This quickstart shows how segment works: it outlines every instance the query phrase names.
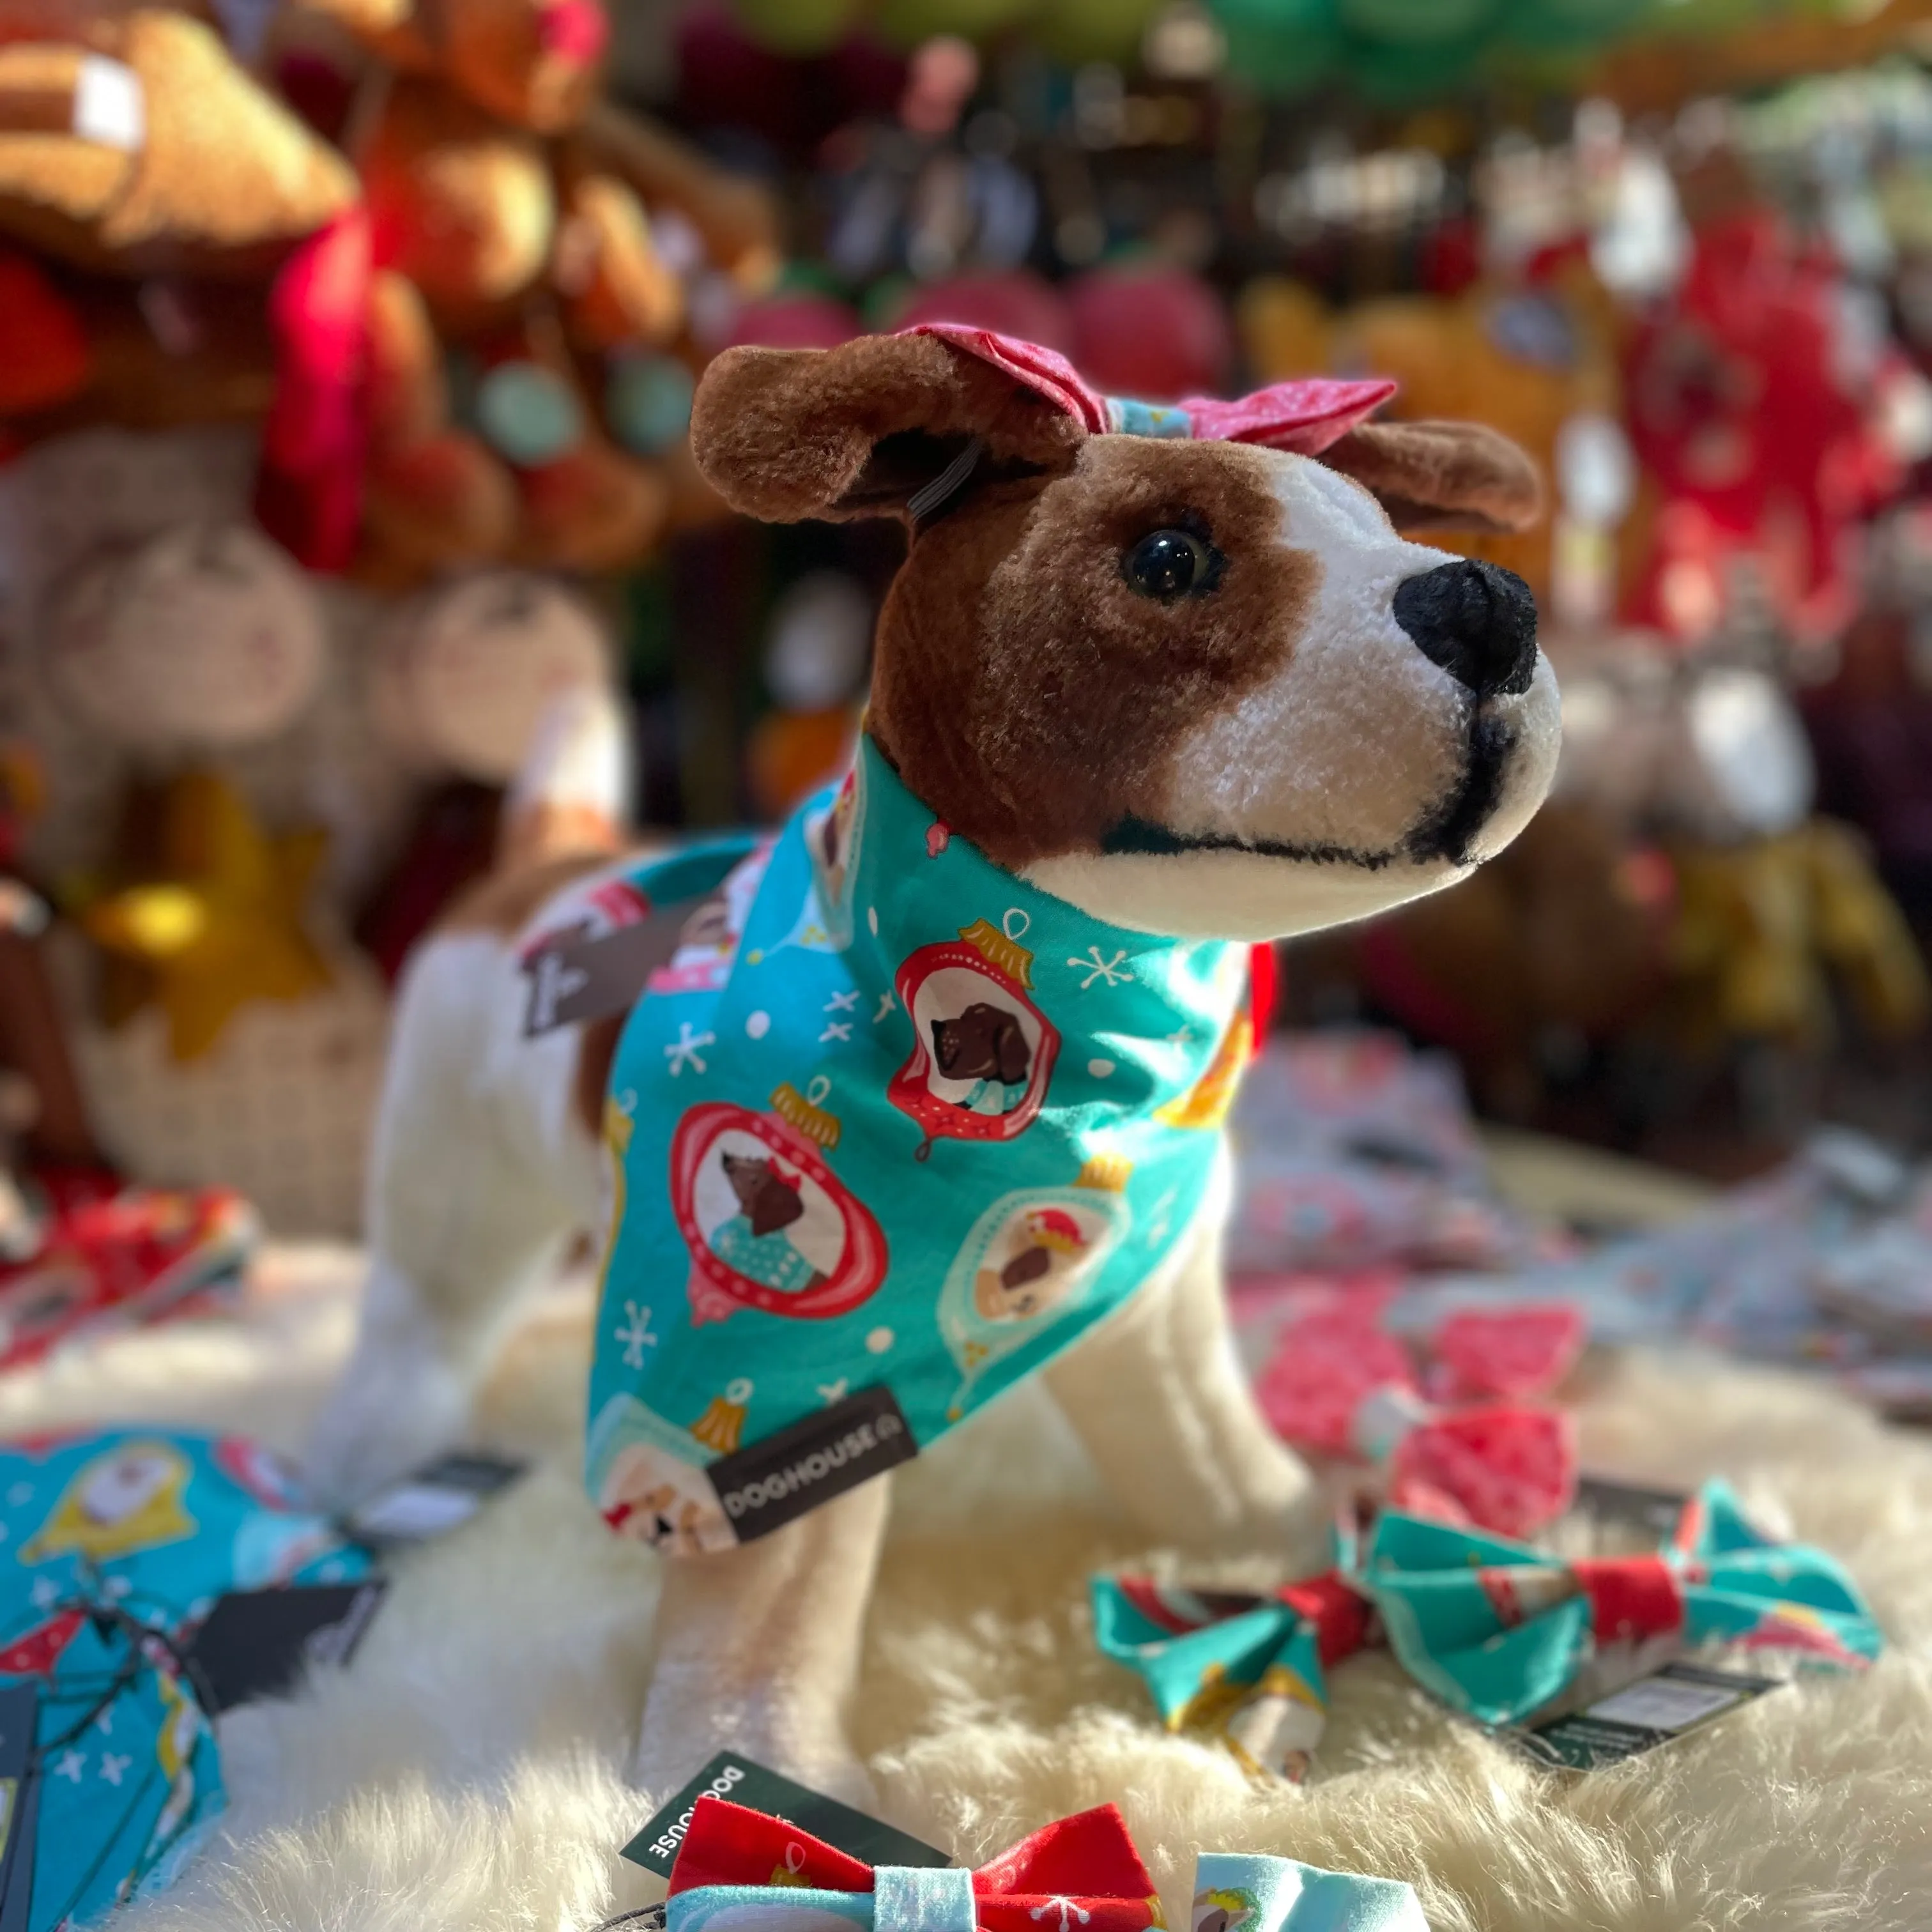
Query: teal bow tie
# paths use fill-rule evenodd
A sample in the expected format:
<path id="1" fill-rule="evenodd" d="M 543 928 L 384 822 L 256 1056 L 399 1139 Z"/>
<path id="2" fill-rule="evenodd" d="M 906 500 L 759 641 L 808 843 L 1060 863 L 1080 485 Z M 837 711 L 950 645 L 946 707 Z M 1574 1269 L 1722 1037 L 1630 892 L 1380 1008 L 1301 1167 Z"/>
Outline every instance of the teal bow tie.
<path id="1" fill-rule="evenodd" d="M 1300 1782 L 1324 1724 L 1327 1700 L 1324 1669 L 1355 1652 L 1369 1636 L 1370 1606 L 1334 1570 L 1265 1595 L 1198 1592 L 1139 1576 L 1096 1576 L 1091 1584 L 1096 1644 L 1103 1653 L 1141 1675 L 1169 1730 L 1200 1731 L 1218 1738 L 1250 1774 L 1270 1772 Z"/>
<path id="2" fill-rule="evenodd" d="M 1192 1932 L 1428 1932 L 1419 1902 L 1408 1884 L 1390 1880 L 1318 1870 L 1286 1858 L 1255 1855 L 1202 1854 L 1197 1858 L 1190 1924 Z"/>
<path id="3" fill-rule="evenodd" d="M 1712 1480 L 1690 1499 L 1665 1547 L 1654 1555 L 1564 1562 L 1511 1541 L 1394 1512 L 1379 1518 L 1359 1582 L 1380 1610 L 1389 1643 L 1411 1675 L 1448 1704 L 1486 1724 L 1515 1723 L 1564 1690 L 1598 1646 L 1676 1634 L 1686 1646 L 1710 1640 L 1804 1654 L 1819 1664 L 1861 1669 L 1882 1646 L 1876 1623 L 1850 1577 L 1832 1557 L 1808 1546 L 1778 1544 L 1750 1524 L 1726 1484 Z"/>

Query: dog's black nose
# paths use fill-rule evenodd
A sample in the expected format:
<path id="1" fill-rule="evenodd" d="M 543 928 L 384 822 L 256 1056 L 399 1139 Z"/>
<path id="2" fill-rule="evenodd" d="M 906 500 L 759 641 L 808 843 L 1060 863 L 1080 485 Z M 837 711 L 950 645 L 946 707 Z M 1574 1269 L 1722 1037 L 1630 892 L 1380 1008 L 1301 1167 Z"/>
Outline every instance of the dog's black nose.
<path id="1" fill-rule="evenodd" d="M 1465 560 L 1447 562 L 1404 580 L 1397 586 L 1392 604 L 1396 621 L 1426 655 L 1480 698 L 1520 693 L 1529 688 L 1537 658 L 1537 614 L 1533 594 L 1520 576 L 1487 562 Z"/>

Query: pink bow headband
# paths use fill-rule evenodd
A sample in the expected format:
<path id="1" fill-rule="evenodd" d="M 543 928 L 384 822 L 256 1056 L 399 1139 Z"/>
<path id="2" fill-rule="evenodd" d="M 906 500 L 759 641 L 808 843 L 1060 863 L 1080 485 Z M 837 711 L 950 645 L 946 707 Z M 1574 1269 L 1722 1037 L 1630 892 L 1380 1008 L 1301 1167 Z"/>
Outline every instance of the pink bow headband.
<path id="1" fill-rule="evenodd" d="M 1399 386 L 1393 380 L 1348 380 L 1312 377 L 1276 383 L 1234 400 L 1192 397 L 1169 405 L 1102 396 L 1090 388 L 1066 359 L 1049 349 L 964 325 L 928 322 L 907 332 L 932 335 L 1000 369 L 1094 434 L 1120 434 L 1163 438 L 1245 442 L 1310 456 L 1318 455 L 1390 399 Z"/>

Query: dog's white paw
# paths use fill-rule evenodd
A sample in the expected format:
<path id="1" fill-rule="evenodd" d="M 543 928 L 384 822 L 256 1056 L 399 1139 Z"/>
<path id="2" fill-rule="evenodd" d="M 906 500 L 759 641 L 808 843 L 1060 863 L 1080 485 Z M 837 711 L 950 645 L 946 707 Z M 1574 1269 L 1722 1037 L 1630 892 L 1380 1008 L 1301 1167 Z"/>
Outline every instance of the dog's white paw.
<path id="1" fill-rule="evenodd" d="M 359 1346 L 346 1366 L 311 1432 L 302 1464 L 308 1487 L 317 1502 L 344 1508 L 462 1442 L 468 1425 L 472 1392 L 470 1382 L 440 1358 L 418 1348 L 371 1349 Z"/>

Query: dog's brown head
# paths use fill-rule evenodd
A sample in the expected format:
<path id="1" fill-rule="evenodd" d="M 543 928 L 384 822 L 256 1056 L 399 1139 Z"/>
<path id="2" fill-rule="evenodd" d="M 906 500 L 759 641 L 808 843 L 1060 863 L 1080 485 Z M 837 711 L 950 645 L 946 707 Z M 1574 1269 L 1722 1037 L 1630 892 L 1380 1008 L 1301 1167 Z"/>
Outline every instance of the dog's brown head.
<path id="1" fill-rule="evenodd" d="M 994 1079 L 1008 1085 L 1025 1080 L 1030 1064 L 1030 1048 L 1016 1018 L 1004 1008 L 987 1002 L 974 1002 L 956 1017 L 932 1020 L 934 1059 L 941 1074 L 950 1078 L 962 1080 Z"/>
<path id="2" fill-rule="evenodd" d="M 780 1177 L 768 1160 L 736 1155 L 728 1151 L 722 1155 L 722 1167 L 756 1237 L 779 1231 L 801 1218 L 804 1210 L 799 1188 Z"/>
<path id="3" fill-rule="evenodd" d="M 1514 444 L 1474 424 L 1359 423 L 1314 458 L 1243 442 L 1102 433 L 1000 364 L 932 334 L 866 338 L 830 351 L 730 350 L 710 364 L 696 398 L 692 447 L 705 473 L 736 508 L 770 520 L 898 514 L 912 524 L 912 544 L 880 616 L 869 728 L 905 783 L 954 832 L 1034 883 L 1115 924 L 1168 934 L 1258 939 L 1363 916 L 1451 882 L 1514 838 L 1542 800 L 1554 766 L 1559 726 L 1555 680 L 1536 646 L 1534 604 L 1518 578 L 1404 540 L 1395 524 L 1521 527 L 1540 507 L 1535 472 Z"/>

